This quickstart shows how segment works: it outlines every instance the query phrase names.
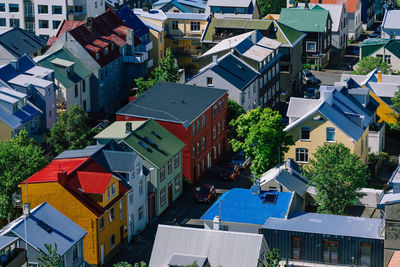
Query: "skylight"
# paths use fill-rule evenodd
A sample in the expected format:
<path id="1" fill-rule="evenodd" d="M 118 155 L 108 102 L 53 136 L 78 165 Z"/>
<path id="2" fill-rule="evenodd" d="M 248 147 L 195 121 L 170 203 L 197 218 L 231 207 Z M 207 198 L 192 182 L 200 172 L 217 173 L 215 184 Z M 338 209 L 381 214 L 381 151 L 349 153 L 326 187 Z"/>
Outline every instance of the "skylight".
<path id="1" fill-rule="evenodd" d="M 50 233 L 51 233 L 53 229 L 47 224 L 41 220 L 40 219 L 37 223 L 37 225 L 47 232 Z"/>
<path id="2" fill-rule="evenodd" d="M 141 141 L 139 141 L 139 145 L 140 145 L 145 149 L 146 149 L 147 151 L 148 147 L 146 144 Z"/>
<path id="3" fill-rule="evenodd" d="M 277 196 L 279 195 L 275 194 L 269 194 L 267 193 L 264 198 L 264 203 L 266 203 L 275 204 L 277 199 Z"/>
<path id="4" fill-rule="evenodd" d="M 152 134 L 158 138 L 161 139 L 161 138 L 155 131 L 151 131 Z"/>
<path id="5" fill-rule="evenodd" d="M 145 137 L 144 140 L 152 145 L 154 145 L 154 142 L 152 140 L 147 137 Z"/>

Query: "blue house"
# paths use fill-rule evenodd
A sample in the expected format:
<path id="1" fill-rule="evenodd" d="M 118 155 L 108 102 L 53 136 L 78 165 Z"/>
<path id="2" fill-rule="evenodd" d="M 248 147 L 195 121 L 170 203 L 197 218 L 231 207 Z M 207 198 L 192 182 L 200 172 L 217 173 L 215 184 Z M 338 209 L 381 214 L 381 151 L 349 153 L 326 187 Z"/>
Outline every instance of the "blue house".
<path id="1" fill-rule="evenodd" d="M 267 219 L 271 217 L 280 218 L 287 218 L 294 206 L 294 192 L 261 191 L 260 194 L 253 194 L 250 189 L 235 188 L 223 194 L 200 218 L 204 223 L 205 229 L 220 229 L 230 231 L 252 233 L 258 233 L 260 229 Z"/>

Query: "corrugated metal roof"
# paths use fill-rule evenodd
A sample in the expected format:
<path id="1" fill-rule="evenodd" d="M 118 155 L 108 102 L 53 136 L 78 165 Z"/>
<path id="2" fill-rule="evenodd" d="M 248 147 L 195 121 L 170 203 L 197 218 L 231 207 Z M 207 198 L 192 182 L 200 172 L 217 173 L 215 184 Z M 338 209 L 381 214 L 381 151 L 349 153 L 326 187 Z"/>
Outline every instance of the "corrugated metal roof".
<path id="1" fill-rule="evenodd" d="M 227 266 L 231 267 L 258 266 L 258 260 L 260 256 L 260 252 L 265 249 L 262 235 L 258 234 L 253 234 L 225 231 L 220 231 L 183 227 L 159 225 L 153 247 L 149 267 L 167 267 L 174 255 L 178 253 L 188 255 L 198 256 L 207 258 L 211 266 Z"/>
<path id="2" fill-rule="evenodd" d="M 286 231 L 300 232 L 331 235 L 342 236 L 378 239 L 384 240 L 384 238 L 381 233 L 382 220 L 369 218 L 345 216 L 325 214 L 315 213 L 298 213 L 288 219 L 272 218 L 268 219 L 263 226 L 264 229 L 270 229 Z"/>
<path id="3" fill-rule="evenodd" d="M 322 100 L 318 99 L 308 99 L 295 97 L 291 97 L 289 103 L 287 112 L 287 116 L 290 117 L 299 118 L 313 109 L 317 106 L 321 104 Z"/>
<path id="4" fill-rule="evenodd" d="M 210 6 L 229 7 L 248 7 L 252 1 L 253 0 L 210 0 L 206 3 Z"/>
<path id="5" fill-rule="evenodd" d="M 377 96 L 382 97 L 388 97 L 392 98 L 396 95 L 394 94 L 399 91 L 399 86 L 398 84 L 386 83 L 378 83 L 370 82 L 369 85 L 370 87 Z"/>
<path id="6" fill-rule="evenodd" d="M 134 163 L 136 158 L 136 153 L 131 152 L 121 151 L 104 150 L 103 152 L 106 159 L 110 168 L 113 172 L 119 172 L 128 173 L 135 169 Z"/>
<path id="7" fill-rule="evenodd" d="M 77 171 L 77 176 L 79 181 L 80 187 L 83 191 L 85 193 L 95 194 L 99 194 L 103 195 L 105 192 L 109 184 L 112 177 L 111 173 L 104 173 L 89 171 Z"/>
<path id="8" fill-rule="evenodd" d="M 116 14 L 118 15 L 129 28 L 133 29 L 135 34 L 139 37 L 140 37 L 149 32 L 148 26 L 136 16 L 132 10 L 126 5 L 124 5 Z"/>
<path id="9" fill-rule="evenodd" d="M 15 242 L 19 239 L 18 237 L 6 236 L 0 236 L 0 249 L 4 249 L 5 248 L 11 244 Z"/>
<path id="10" fill-rule="evenodd" d="M 329 17 L 329 12 L 324 9 L 309 9 L 287 8 L 282 8 L 281 11 L 279 21 L 280 22 L 296 29 L 297 30 L 305 32 L 324 32 L 326 27 L 327 21 Z"/>
<path id="11" fill-rule="evenodd" d="M 384 16 L 381 27 L 383 28 L 381 29 L 400 29 L 400 10 L 387 10 Z"/>
<path id="12" fill-rule="evenodd" d="M 330 15 L 332 19 L 332 31 L 334 32 L 338 32 L 339 30 L 340 22 L 342 18 L 343 9 L 345 8 L 344 4 L 309 4 L 309 8 L 321 7 L 322 8 L 328 10 Z M 304 7 L 306 5 L 303 3 L 298 3 L 299 8 L 300 7 Z"/>
<path id="13" fill-rule="evenodd" d="M 174 253 L 171 259 L 168 263 L 168 266 L 189 266 L 195 262 L 199 266 L 204 266 L 204 265 L 207 261 L 208 263 L 207 256 L 201 256 L 185 254 L 178 253 Z"/>
<path id="14" fill-rule="evenodd" d="M 0 45 L 9 52 L 18 58 L 23 56 L 25 54 L 29 55 L 45 47 L 46 45 L 46 41 L 32 33 L 20 28 L 13 28 L 1 34 L 0 35 Z"/>

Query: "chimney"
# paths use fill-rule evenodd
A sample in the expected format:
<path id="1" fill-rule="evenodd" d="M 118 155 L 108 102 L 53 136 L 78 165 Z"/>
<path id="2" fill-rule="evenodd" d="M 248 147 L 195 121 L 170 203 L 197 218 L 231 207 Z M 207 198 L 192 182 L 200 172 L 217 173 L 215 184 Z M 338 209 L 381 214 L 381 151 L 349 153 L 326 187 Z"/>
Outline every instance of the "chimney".
<path id="1" fill-rule="evenodd" d="M 24 203 L 23 206 L 23 214 L 27 216 L 31 215 L 30 214 L 30 203 Z"/>
<path id="2" fill-rule="evenodd" d="M 305 9 L 309 9 L 309 5 L 308 1 L 309 0 L 305 1 L 305 6 L 304 7 Z"/>
<path id="3" fill-rule="evenodd" d="M 66 186 L 67 182 L 67 172 L 63 170 L 61 170 L 57 173 L 58 177 L 58 181 L 61 185 Z"/>
<path id="4" fill-rule="evenodd" d="M 215 216 L 213 220 L 213 230 L 221 230 L 221 221 L 219 216 Z"/>
<path id="5" fill-rule="evenodd" d="M 150 6 L 147 0 L 143 3 L 143 7 L 142 10 L 146 12 L 149 12 L 150 8 Z"/>
<path id="6" fill-rule="evenodd" d="M 211 61 L 215 64 L 218 64 L 218 55 L 213 55 L 213 61 Z"/>
<path id="7" fill-rule="evenodd" d="M 251 34 L 251 40 L 253 44 L 256 44 L 257 42 L 257 32 L 255 31 L 254 30 Z"/>
<path id="8" fill-rule="evenodd" d="M 18 64 L 18 60 L 11 60 L 10 63 L 13 67 L 14 69 L 18 71 L 19 68 Z"/>
<path id="9" fill-rule="evenodd" d="M 321 4 L 322 4 L 322 0 L 319 0 L 318 3 Z"/>
<path id="10" fill-rule="evenodd" d="M 132 132 L 132 123 L 130 122 L 126 122 L 126 133 L 128 133 Z"/>
<path id="11" fill-rule="evenodd" d="M 382 71 L 379 70 L 377 74 L 377 78 L 379 84 L 380 83 L 382 82 Z"/>
<path id="12" fill-rule="evenodd" d="M 93 28 L 93 17 L 87 17 L 87 27 L 90 32 L 92 32 Z"/>

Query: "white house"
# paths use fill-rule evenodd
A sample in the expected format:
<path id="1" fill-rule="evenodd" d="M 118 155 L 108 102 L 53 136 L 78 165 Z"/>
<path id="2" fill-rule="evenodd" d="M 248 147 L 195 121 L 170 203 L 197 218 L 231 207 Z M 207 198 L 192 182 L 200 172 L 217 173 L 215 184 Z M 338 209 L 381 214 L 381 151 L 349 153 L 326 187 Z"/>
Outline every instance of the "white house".
<path id="1" fill-rule="evenodd" d="M 383 19 L 381 27 L 381 38 L 389 38 L 400 39 L 400 10 L 386 10 L 386 12 Z"/>

